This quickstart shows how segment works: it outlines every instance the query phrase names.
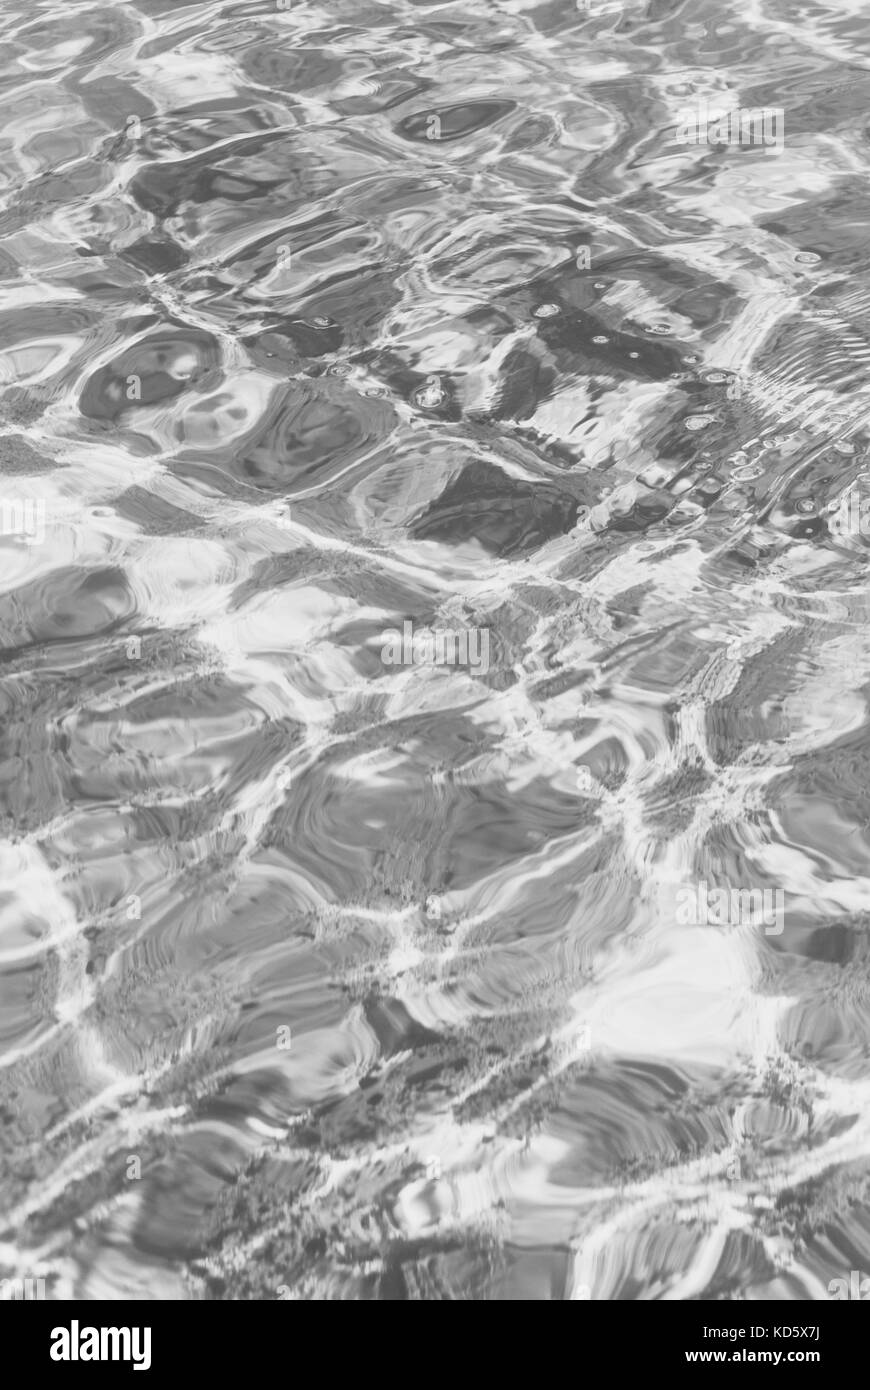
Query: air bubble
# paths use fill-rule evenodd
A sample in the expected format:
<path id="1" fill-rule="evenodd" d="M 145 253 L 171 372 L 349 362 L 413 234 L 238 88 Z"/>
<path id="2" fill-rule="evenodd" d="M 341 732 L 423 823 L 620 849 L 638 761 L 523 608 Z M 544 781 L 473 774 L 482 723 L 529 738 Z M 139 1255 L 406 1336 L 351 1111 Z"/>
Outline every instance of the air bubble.
<path id="1" fill-rule="evenodd" d="M 433 894 L 429 894 L 426 899 L 425 906 L 425 915 L 431 921 L 440 921 L 442 916 L 442 905 L 438 897 Z"/>
<path id="2" fill-rule="evenodd" d="M 698 431 L 705 428 L 714 423 L 713 417 L 700 415 L 688 416 L 684 422 L 686 428 L 691 431 Z"/>
<path id="3" fill-rule="evenodd" d="M 533 311 L 536 318 L 549 318 L 558 315 L 560 311 L 557 305 L 550 303 L 546 303 L 541 305 Z"/>
<path id="4" fill-rule="evenodd" d="M 587 765 L 581 764 L 576 769 L 576 781 L 577 789 L 580 793 L 592 791 L 594 787 L 594 781 L 590 769 Z"/>
<path id="5" fill-rule="evenodd" d="M 795 255 L 795 261 L 802 264 L 816 264 L 822 259 L 817 253 L 809 252 L 800 252 Z"/>
<path id="6" fill-rule="evenodd" d="M 609 342 L 609 338 L 604 335 L 596 335 L 592 337 L 592 342 L 599 345 L 605 344 Z"/>

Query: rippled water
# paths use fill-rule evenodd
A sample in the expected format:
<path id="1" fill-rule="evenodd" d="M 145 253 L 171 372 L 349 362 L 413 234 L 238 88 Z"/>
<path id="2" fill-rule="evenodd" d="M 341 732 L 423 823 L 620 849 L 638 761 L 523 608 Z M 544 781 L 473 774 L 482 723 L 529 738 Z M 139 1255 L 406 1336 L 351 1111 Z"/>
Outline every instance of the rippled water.
<path id="1" fill-rule="evenodd" d="M 52 1298 L 817 1299 L 853 1269 L 870 1272 L 870 788 L 868 569 L 870 290 L 867 104 L 870 93 L 870 20 L 859 4 L 534 2 L 343 0 L 32 5 L 6 0 L 1 14 L 0 651 L 2 674 L 0 977 L 1 1275 L 43 1275 Z M 680 113 L 699 104 L 784 112 L 782 145 L 679 143 Z M 694 925 L 683 908 L 717 893 L 766 891 L 773 916 Z M 432 640 L 416 663 L 407 631 Z"/>

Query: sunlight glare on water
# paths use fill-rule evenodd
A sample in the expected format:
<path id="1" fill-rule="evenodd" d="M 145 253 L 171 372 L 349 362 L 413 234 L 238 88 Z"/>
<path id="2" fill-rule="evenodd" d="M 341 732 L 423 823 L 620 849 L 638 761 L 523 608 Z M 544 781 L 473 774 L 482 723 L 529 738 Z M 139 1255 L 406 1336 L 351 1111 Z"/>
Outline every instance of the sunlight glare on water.
<path id="1" fill-rule="evenodd" d="M 0 1276 L 31 1270 L 57 1299 L 817 1299 L 852 1269 L 870 1270 L 870 914 L 870 626 L 869 15 L 858 3 L 669 4 L 660 0 L 326 0 L 5 4 L 0 91 L 0 818 Z"/>

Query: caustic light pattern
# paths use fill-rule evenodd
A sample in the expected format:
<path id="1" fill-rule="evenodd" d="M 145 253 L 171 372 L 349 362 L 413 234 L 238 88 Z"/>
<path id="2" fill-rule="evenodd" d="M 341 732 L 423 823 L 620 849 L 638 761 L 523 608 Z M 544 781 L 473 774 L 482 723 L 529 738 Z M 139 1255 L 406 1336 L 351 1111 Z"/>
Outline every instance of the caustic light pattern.
<path id="1" fill-rule="evenodd" d="M 534 0 L 429 4 L 390 0 L 160 0 L 39 6 L 4 0 L 0 161 L 0 1282 L 4 1299 L 863 1299 L 870 1284 L 870 673 L 868 143 L 870 25 L 865 6 Z"/>

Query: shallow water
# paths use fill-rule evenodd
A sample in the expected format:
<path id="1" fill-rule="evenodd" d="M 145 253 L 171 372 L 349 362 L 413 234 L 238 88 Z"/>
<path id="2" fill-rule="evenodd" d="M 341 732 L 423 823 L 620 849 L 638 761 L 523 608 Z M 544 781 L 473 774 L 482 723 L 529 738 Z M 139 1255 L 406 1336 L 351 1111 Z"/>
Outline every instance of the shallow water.
<path id="1" fill-rule="evenodd" d="M 274 1299 L 823 1299 L 832 1279 L 870 1270 L 870 792 L 868 572 L 870 285 L 867 121 L 870 21 L 859 5 L 539 3 L 177 3 L 26 5 L 3 5 L 0 172 L 0 695 L 2 699 L 0 969 L 0 1276 L 43 1275 L 51 1297 Z M 681 111 L 703 99 L 719 109 L 782 109 L 781 144 L 678 144 Z M 717 893 L 767 892 L 763 921 L 734 906 L 702 926 L 685 909 Z M 455 642 L 411 661 L 405 625 Z"/>

